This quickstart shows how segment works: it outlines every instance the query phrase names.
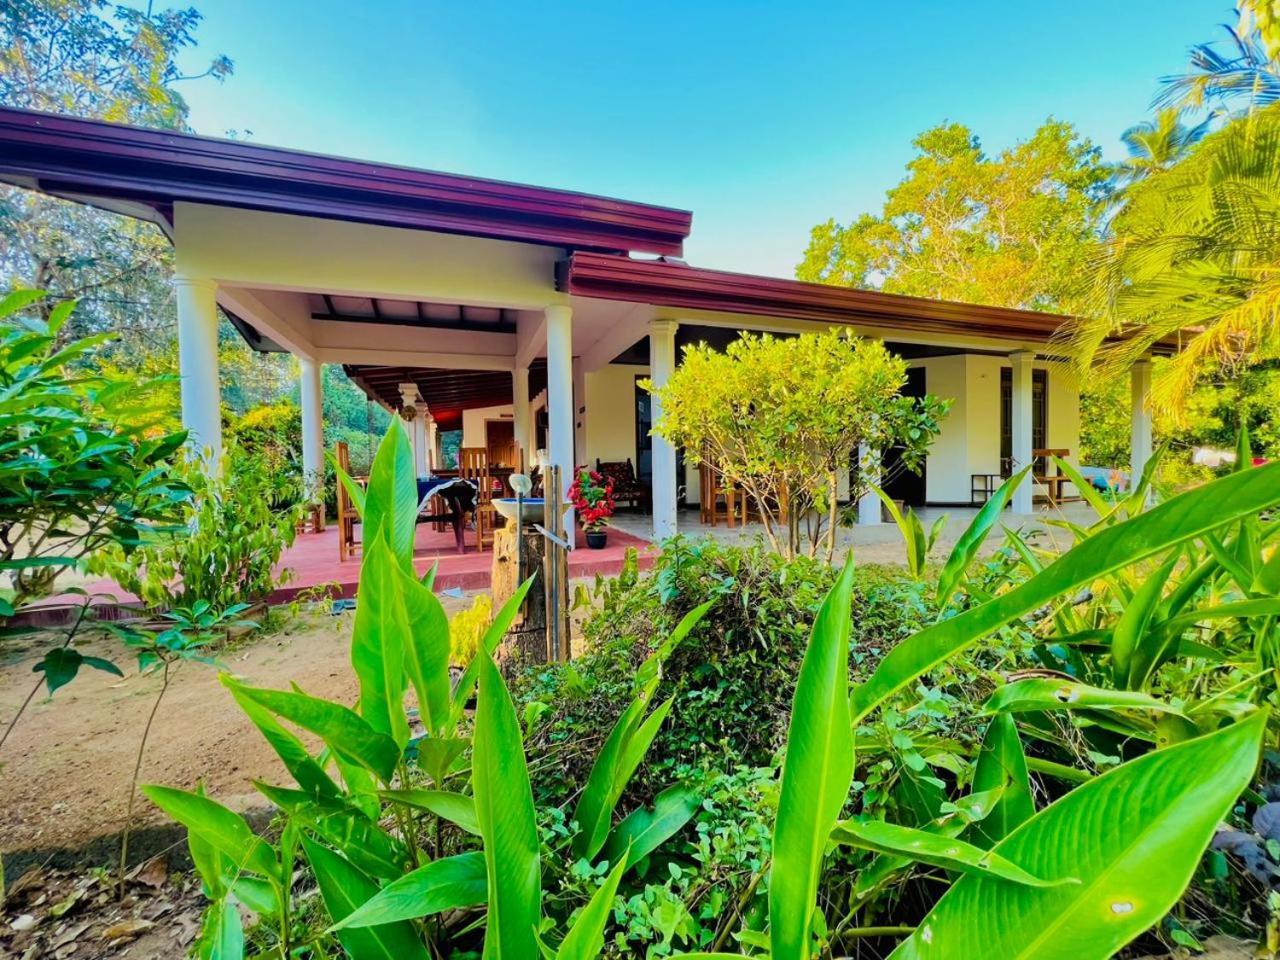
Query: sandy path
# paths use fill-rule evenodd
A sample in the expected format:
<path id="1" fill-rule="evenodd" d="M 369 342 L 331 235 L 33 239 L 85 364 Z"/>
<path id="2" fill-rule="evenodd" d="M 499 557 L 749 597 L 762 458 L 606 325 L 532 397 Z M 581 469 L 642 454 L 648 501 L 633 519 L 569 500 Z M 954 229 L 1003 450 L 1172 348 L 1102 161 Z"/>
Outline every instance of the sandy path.
<path id="1" fill-rule="evenodd" d="M 125 679 L 87 669 L 48 701 L 42 692 L 24 714 L 0 754 L 0 852 L 81 846 L 94 838 L 117 833 L 123 824 L 129 780 L 142 730 L 161 684 L 158 676 L 140 677 L 118 640 L 99 636 L 78 645 L 84 653 L 110 658 L 125 670 Z M 255 778 L 285 780 L 279 759 L 217 681 L 217 669 L 199 664 L 181 665 L 159 709 L 143 763 L 142 780 L 192 789 L 202 777 L 211 795 L 238 810 L 264 806 L 251 781 Z M 262 685 L 283 688 L 295 681 L 309 693 L 352 704 L 357 691 L 347 655 L 352 614 L 335 617 L 319 614 L 293 621 L 279 634 L 246 640 L 219 655 L 226 669 Z M 6 725 L 34 683 L 31 668 L 51 642 L 48 635 L 21 648 L 5 647 L 0 664 L 0 724 Z M 162 823 L 164 817 L 140 797 L 137 823 Z M 471 602 L 443 597 L 450 613 Z"/>

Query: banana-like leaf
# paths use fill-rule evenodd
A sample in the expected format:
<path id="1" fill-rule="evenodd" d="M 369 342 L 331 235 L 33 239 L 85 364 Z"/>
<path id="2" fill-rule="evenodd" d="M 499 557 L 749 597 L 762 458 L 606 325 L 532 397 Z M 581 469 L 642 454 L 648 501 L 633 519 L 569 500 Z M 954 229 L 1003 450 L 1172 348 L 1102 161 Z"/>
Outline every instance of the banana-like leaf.
<path id="1" fill-rule="evenodd" d="M 415 580 L 405 574 L 389 543 L 385 526 L 371 539 L 366 535 L 360 571 L 359 602 L 356 609 L 350 647 L 352 665 L 359 682 L 359 713 L 373 729 L 392 738 L 402 751 L 409 739 L 409 729 L 404 707 L 408 676 L 405 667 L 405 644 L 410 632 L 403 589 L 403 579 Z"/>
<path id="2" fill-rule="evenodd" d="M 625 857 L 626 868 L 629 869 L 682 829 L 696 813 L 701 804 L 701 799 L 695 791 L 682 785 L 676 785 L 658 793 L 652 810 L 642 807 L 635 810 L 623 819 L 610 834 L 604 849 L 605 858 L 612 864 Z"/>
<path id="3" fill-rule="evenodd" d="M 333 453 L 327 453 L 326 458 L 333 468 L 338 481 L 346 490 L 358 515 L 363 518 L 365 511 L 366 492 L 365 488 L 356 482 L 341 466 Z"/>
<path id="4" fill-rule="evenodd" d="M 470 739 L 462 737 L 424 737 L 416 743 L 418 763 L 428 774 L 437 785 L 443 783 L 454 763 L 463 753 L 470 744 Z"/>
<path id="5" fill-rule="evenodd" d="M 344 918 L 333 925 L 329 930 L 375 926 L 429 916 L 446 910 L 463 908 L 484 904 L 487 894 L 486 868 L 483 853 L 473 851 L 433 861 L 408 873 L 384 887 Z"/>
<path id="6" fill-rule="evenodd" d="M 527 594 L 535 579 L 536 573 L 525 580 L 497 613 L 477 645 L 477 650 L 453 690 L 450 726 L 456 725 L 464 713 L 467 703 L 476 687 L 482 666 L 480 655 L 482 651 L 491 657 L 523 606 Z"/>
<path id="7" fill-rule="evenodd" d="M 674 701 L 669 699 L 660 704 L 646 719 L 643 712 L 649 703 L 656 683 L 651 683 L 637 695 L 614 727 L 597 757 L 574 812 L 574 819 L 579 825 L 579 832 L 574 839 L 574 852 L 578 857 L 594 858 L 607 840 L 614 811 L 624 789 L 645 755 Z"/>
<path id="8" fill-rule="evenodd" d="M 780 796 L 773 837 L 773 862 L 769 884 L 769 911 L 772 960 L 806 960 L 810 955 L 812 923 L 816 905 L 819 873 L 827 842 L 852 784 L 854 761 L 853 729 L 848 710 L 848 652 L 851 623 L 851 600 L 854 567 L 850 559 L 819 610 L 798 676 L 781 776 Z"/>
<path id="9" fill-rule="evenodd" d="M 1114 685 L 1121 690 L 1134 690 L 1139 689 L 1157 656 L 1160 636 L 1147 630 L 1161 600 L 1163 589 L 1180 558 L 1180 551 L 1173 551 L 1169 558 L 1145 579 L 1125 606 L 1112 631 L 1111 652 Z"/>
<path id="10" fill-rule="evenodd" d="M 480 835 L 474 799 L 469 796 L 449 791 L 414 789 L 379 791 L 379 795 L 384 801 L 396 803 L 428 811 L 456 825 L 465 831 L 474 835 Z"/>
<path id="11" fill-rule="evenodd" d="M 1266 722 L 1265 712 L 1261 712 L 1212 734 L 1144 755 L 1078 787 L 1022 825 L 994 848 L 994 852 L 1038 876 L 1075 876 L 1081 883 L 1040 889 L 989 877 L 962 876 L 942 897 L 912 935 L 895 950 L 890 960 L 948 960 L 980 944 L 982 955 L 1011 960 L 1105 960 L 1161 918 L 1182 894 L 1217 826 L 1253 777 Z"/>
<path id="12" fill-rule="evenodd" d="M 1101 709 L 1125 709 L 1148 710 L 1164 713 L 1180 713 L 1179 709 L 1161 700 L 1141 692 L 1101 688 L 1071 681 L 1051 678 L 1027 678 L 1001 687 L 992 694 L 983 706 L 984 713 Z"/>
<path id="13" fill-rule="evenodd" d="M 1242 619 L 1280 615 L 1280 597 L 1275 598 L 1261 598 L 1228 602 L 1210 607 L 1198 608 L 1168 619 L 1153 627 L 1168 636 L 1177 637 L 1182 631 L 1206 622 L 1225 619 Z M 1280 558 L 1279 549 L 1271 561 Z"/>
<path id="14" fill-rule="evenodd" d="M 245 695 L 239 687 L 230 687 L 232 695 L 240 707 L 260 731 L 281 759 L 289 772 L 303 790 L 320 799 L 329 799 L 338 797 L 341 791 L 300 740 L 276 720 L 273 714 Z"/>
<path id="15" fill-rule="evenodd" d="M 342 856 L 304 835 L 301 840 L 305 856 L 313 871 L 325 906 L 335 924 L 344 920 L 378 893 L 378 887 L 371 879 Z M 338 939 L 353 960 L 429 960 L 427 952 L 412 925 L 407 920 L 373 926 L 344 928 L 336 932 Z"/>
<path id="16" fill-rule="evenodd" d="M 929 626 L 895 647 L 884 657 L 871 677 L 852 692 L 852 713 L 855 724 L 885 700 L 923 674 L 1001 626 L 1065 595 L 1079 586 L 1280 502 L 1280 462 L 1229 476 L 1186 492 L 1126 521 L 1097 532 L 1019 586 L 947 620 Z"/>
<path id="17" fill-rule="evenodd" d="M 899 856 L 962 873 L 996 877 L 1029 886 L 1047 887 L 1075 881 L 1071 878 L 1042 878 L 1034 875 L 996 853 L 973 845 L 959 839 L 883 821 L 850 821 L 839 822 L 830 836 L 834 842 L 893 856 Z"/>
<path id="18" fill-rule="evenodd" d="M 1083 498 L 1088 502 L 1100 519 L 1108 517 L 1115 512 L 1116 505 L 1108 502 L 1093 485 L 1068 461 L 1056 456 L 1052 458 L 1058 471 L 1067 477 Z"/>
<path id="19" fill-rule="evenodd" d="M 988 849 L 1033 816 L 1035 811 L 1025 756 L 1013 717 L 1007 713 L 998 713 L 991 721 L 984 737 L 975 766 L 971 790 L 976 794 L 1000 788 L 1000 792 L 992 807 L 970 830 L 971 838 Z"/>
<path id="20" fill-rule="evenodd" d="M 487 869 L 488 909 L 485 945 L 485 960 L 529 960 L 539 955 L 535 932 L 541 922 L 541 878 L 540 845 L 519 720 L 506 686 L 488 651 L 482 647 L 477 652 L 479 689 L 473 739 L 473 791 Z"/>
<path id="21" fill-rule="evenodd" d="M 379 445 L 372 463 L 366 492 L 362 531 L 366 543 L 375 543 L 380 536 L 385 536 L 396 561 L 407 573 L 412 574 L 412 558 L 418 508 L 417 485 L 412 446 L 404 426 L 398 418 L 393 417 L 387 431 Z"/>
<path id="22" fill-rule="evenodd" d="M 232 871 L 251 870 L 270 878 L 278 879 L 279 865 L 272 847 L 256 835 L 240 815 L 202 795 L 158 785 L 145 785 L 140 788 L 144 794 L 170 817 L 183 825 L 202 842 L 226 858 Z"/>
<path id="23" fill-rule="evenodd" d="M 205 913 L 196 953 L 199 960 L 241 960 L 244 956 L 245 941 L 241 918 L 235 903 L 229 898 L 225 897 L 210 904 Z"/>
<path id="24" fill-rule="evenodd" d="M 997 491 L 983 506 L 957 541 L 938 576 L 936 597 L 938 607 L 943 608 L 959 586 L 968 568 L 976 557 L 987 537 L 999 520 L 1002 513 L 1017 487 L 1032 467 L 1028 466 L 1005 480 Z"/>
<path id="25" fill-rule="evenodd" d="M 449 727 L 451 710 L 451 682 L 449 673 L 451 650 L 449 622 L 444 609 L 430 587 L 407 574 L 397 570 L 407 625 L 404 643 L 404 667 L 417 695 L 420 719 L 430 734 L 441 734 Z"/>
<path id="26" fill-rule="evenodd" d="M 278 716 L 318 736 L 334 753 L 375 774 L 386 783 L 394 773 L 401 752 L 394 739 L 376 730 L 357 713 L 342 705 L 301 693 L 263 689 L 242 684 L 227 674 L 222 674 L 219 679 L 228 689 L 261 706 Z"/>
<path id="27" fill-rule="evenodd" d="M 612 909 L 615 895 L 622 875 L 626 868 L 625 859 L 615 865 L 600 888 L 595 892 L 587 904 L 579 914 L 561 944 L 556 956 L 558 960 L 595 960 L 604 946 L 604 929 Z"/>
<path id="28" fill-rule="evenodd" d="M 408 853 L 403 844 L 382 830 L 374 817 L 361 809 L 349 795 L 333 800 L 317 801 L 306 793 L 287 790 L 256 781 L 255 786 L 276 806 L 288 813 L 291 822 L 306 827 L 333 845 L 342 849 L 347 857 L 363 872 L 383 880 L 392 880 L 402 875 L 408 865 Z"/>
<path id="29" fill-rule="evenodd" d="M 660 677 L 662 665 L 670 655 L 683 641 L 710 609 L 718 602 L 718 597 L 705 602 L 687 613 L 653 653 L 643 662 L 637 671 L 636 684 L 638 689 L 643 689 L 656 678 Z"/>

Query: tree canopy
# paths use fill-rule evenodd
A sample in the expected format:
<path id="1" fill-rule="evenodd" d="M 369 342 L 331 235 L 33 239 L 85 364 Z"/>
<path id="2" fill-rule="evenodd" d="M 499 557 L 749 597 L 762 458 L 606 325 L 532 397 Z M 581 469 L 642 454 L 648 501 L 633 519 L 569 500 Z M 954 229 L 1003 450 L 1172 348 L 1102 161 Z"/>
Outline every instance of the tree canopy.
<path id="1" fill-rule="evenodd" d="M 951 403 L 930 397 L 915 399 L 899 394 L 906 380 L 906 361 L 890 353 L 880 341 L 860 339 L 842 331 L 785 338 L 745 333 L 722 353 L 703 343 L 685 348 L 681 364 L 665 386 L 654 391 L 661 401 L 661 415 L 654 432 L 683 447 L 692 463 L 708 462 L 729 483 L 742 486 L 759 508 L 766 535 L 776 548 L 791 557 L 800 547 L 802 531 L 807 532 L 810 556 L 823 545 L 829 558 L 834 548 L 839 479 L 856 459 L 860 444 L 875 450 L 900 449 L 902 464 L 917 470 Z M 848 496 L 855 501 L 868 490 L 869 469 L 858 472 Z"/>
<path id="2" fill-rule="evenodd" d="M 1025 140 L 993 156 L 986 152 L 976 134 L 961 123 L 948 123 L 925 131 L 913 141 L 918 154 L 908 163 L 906 177 L 890 190 L 880 215 L 865 214 L 845 226 L 832 219 L 815 227 L 797 275 L 800 279 L 941 299 L 1032 309 L 1062 310 L 1072 306 L 1082 289 L 1081 263 L 1096 246 L 1100 222 L 1110 189 L 1111 171 L 1096 148 L 1070 124 L 1050 119 Z"/>

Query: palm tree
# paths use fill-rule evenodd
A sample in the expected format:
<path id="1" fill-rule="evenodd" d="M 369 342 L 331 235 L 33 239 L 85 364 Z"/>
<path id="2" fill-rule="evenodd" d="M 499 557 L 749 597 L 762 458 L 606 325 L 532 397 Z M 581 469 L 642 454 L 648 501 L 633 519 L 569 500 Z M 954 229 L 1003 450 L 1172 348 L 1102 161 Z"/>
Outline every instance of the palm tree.
<path id="1" fill-rule="evenodd" d="M 1186 108 L 1201 108 L 1213 105 L 1223 112 L 1234 112 L 1229 108 L 1243 101 L 1243 112 L 1280 102 L 1280 14 L 1272 0 L 1241 0 L 1237 25 L 1222 25 L 1228 35 L 1227 52 L 1219 52 L 1212 43 L 1199 44 L 1192 48 L 1190 69 L 1183 76 L 1164 78 L 1165 88 L 1156 99 L 1156 106 L 1176 106 Z"/>
<path id="2" fill-rule="evenodd" d="M 1206 137 L 1179 162 L 1154 171 L 1126 191 L 1097 270 L 1097 281 L 1088 318 L 1077 322 L 1066 334 L 1076 357 L 1085 365 L 1098 363 L 1116 373 L 1160 345 L 1178 346 L 1179 352 L 1163 369 L 1154 386 L 1154 404 L 1176 410 L 1197 378 L 1210 370 L 1280 355 L 1280 103 L 1237 119 Z"/>
<path id="3" fill-rule="evenodd" d="M 1117 180 L 1122 184 L 1131 184 L 1144 179 L 1154 173 L 1168 168 L 1184 157 L 1191 147 L 1200 142 L 1208 131 L 1210 120 L 1206 119 L 1190 127 L 1181 122 L 1181 109 L 1166 108 L 1159 111 L 1153 119 L 1136 124 L 1123 132 L 1121 138 L 1130 153 L 1129 159 L 1122 163 L 1117 172 Z"/>

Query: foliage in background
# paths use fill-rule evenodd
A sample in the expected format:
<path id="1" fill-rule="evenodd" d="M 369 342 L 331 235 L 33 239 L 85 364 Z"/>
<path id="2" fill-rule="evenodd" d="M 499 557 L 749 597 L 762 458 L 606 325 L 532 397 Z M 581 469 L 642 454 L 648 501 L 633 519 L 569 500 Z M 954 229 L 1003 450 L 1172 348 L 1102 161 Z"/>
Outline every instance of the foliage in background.
<path id="1" fill-rule="evenodd" d="M 845 226 L 832 219 L 813 228 L 805 255 L 796 272 L 799 279 L 938 299 L 1022 308 L 1067 311 L 1083 289 L 1081 266 L 1095 247 L 1111 174 L 1098 149 L 1067 123 L 1049 119 L 1027 139 L 993 157 L 986 153 L 975 133 L 961 124 L 950 122 L 923 132 L 913 141 L 917 154 L 908 162 L 906 178 L 890 190 L 881 214 L 864 214 Z"/>
<path id="2" fill-rule="evenodd" d="M 13 293 L 0 302 L 0 567 L 11 579 L 11 599 L 0 599 L 0 617 L 12 615 L 14 607 L 52 592 L 58 574 L 107 549 L 124 558 L 133 554 L 151 527 L 178 521 L 189 490 L 181 478 L 171 475 L 170 464 L 186 435 L 158 429 L 153 393 L 160 384 L 90 375 L 73 369 L 101 345 L 101 337 L 85 338 L 59 347 L 59 334 L 76 304 L 64 301 L 49 311 L 47 320 L 24 316 L 43 296 L 35 291 Z"/>
<path id="3" fill-rule="evenodd" d="M 906 363 L 877 342 L 834 331 L 783 339 L 745 333 L 721 354 L 704 343 L 687 347 L 678 368 L 665 386 L 653 392 L 661 398 L 662 414 L 653 431 L 685 449 L 686 459 L 696 464 L 706 460 L 728 482 L 742 487 L 760 512 L 767 539 L 782 554 L 794 557 L 806 539 L 810 557 L 821 549 L 829 559 L 834 553 L 840 483 L 863 444 L 870 450 L 899 449 L 902 468 L 918 470 L 951 404 L 933 397 L 911 398 L 899 394 L 906 381 Z M 867 491 L 867 480 L 876 464 L 867 462 L 847 494 L 855 502 Z"/>
<path id="4" fill-rule="evenodd" d="M 475 598 L 470 607 L 453 615 L 449 620 L 450 650 L 451 665 L 462 667 L 469 665 L 475 656 L 482 639 L 493 619 L 492 597 L 486 593 L 480 593 Z"/>
<path id="5" fill-rule="evenodd" d="M 202 601 L 220 612 L 236 604 L 263 601 L 280 581 L 273 571 L 284 549 L 294 541 L 296 526 L 305 512 L 299 483 L 284 483 L 268 461 L 231 443 L 225 445 L 219 475 L 210 477 L 199 460 L 184 465 L 178 473 L 193 492 L 177 528 L 151 532 L 135 550 L 111 549 L 97 554 L 88 565 L 93 572 L 108 577 L 150 606 L 162 609 L 189 608 Z"/>

